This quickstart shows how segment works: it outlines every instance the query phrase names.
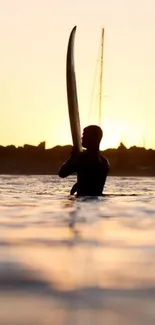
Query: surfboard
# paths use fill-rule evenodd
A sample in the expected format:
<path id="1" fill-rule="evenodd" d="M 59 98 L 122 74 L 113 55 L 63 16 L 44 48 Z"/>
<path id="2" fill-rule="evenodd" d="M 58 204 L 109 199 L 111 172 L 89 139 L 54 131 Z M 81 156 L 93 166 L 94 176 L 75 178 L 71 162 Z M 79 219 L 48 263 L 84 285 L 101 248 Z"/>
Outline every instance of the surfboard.
<path id="1" fill-rule="evenodd" d="M 80 120 L 78 102 L 77 92 L 76 81 L 75 69 L 74 60 L 74 45 L 76 29 L 76 25 L 72 30 L 69 38 L 68 45 L 67 53 L 66 68 L 66 78 L 67 90 L 68 108 L 70 124 L 73 145 L 78 151 L 82 151 L 81 138 L 81 133 Z"/>

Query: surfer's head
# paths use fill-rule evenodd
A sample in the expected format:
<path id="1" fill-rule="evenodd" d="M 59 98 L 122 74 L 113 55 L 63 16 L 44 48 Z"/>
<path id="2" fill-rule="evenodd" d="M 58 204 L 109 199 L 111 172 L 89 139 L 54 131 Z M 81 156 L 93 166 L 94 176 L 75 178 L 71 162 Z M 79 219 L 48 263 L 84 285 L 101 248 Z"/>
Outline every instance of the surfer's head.
<path id="1" fill-rule="evenodd" d="M 99 148 L 100 142 L 102 138 L 103 134 L 102 130 L 99 126 L 95 125 L 91 125 L 85 128 L 84 127 L 82 138 L 82 146 L 87 149 L 89 149 L 98 150 Z"/>

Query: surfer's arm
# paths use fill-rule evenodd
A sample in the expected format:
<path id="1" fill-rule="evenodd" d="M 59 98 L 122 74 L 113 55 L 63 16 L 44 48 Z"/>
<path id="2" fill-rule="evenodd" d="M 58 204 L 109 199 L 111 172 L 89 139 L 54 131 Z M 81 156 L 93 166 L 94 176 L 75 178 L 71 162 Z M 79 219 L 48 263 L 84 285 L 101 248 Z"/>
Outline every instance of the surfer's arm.
<path id="1" fill-rule="evenodd" d="M 78 150 L 74 147 L 73 147 L 71 152 L 71 156 L 61 167 L 58 174 L 60 176 L 58 177 L 64 178 L 76 172 L 77 172 L 77 168 L 79 161 L 80 154 Z"/>
<path id="2" fill-rule="evenodd" d="M 63 164 L 60 169 L 58 173 L 59 177 L 64 178 L 74 173 L 75 171 L 76 173 L 76 164 L 75 159 L 70 158 L 70 159 Z"/>

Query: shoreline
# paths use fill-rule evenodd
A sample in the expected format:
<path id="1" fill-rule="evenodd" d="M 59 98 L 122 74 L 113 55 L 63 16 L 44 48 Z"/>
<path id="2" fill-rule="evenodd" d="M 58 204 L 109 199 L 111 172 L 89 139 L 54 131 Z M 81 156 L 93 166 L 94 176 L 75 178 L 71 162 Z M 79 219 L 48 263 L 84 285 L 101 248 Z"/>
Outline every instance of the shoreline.
<path id="1" fill-rule="evenodd" d="M 72 146 L 68 145 L 64 146 L 57 146 L 50 149 L 46 149 L 45 141 L 36 146 L 38 147 L 26 144 L 22 147 L 17 148 L 13 145 L 5 147 L 0 146 L 0 175 L 57 175 L 60 167 L 70 156 L 72 151 Z M 128 149 L 121 143 L 117 149 L 110 149 L 110 148 L 100 152 L 101 155 L 105 156 L 108 160 L 110 164 L 110 169 L 109 176 L 120 177 L 155 177 L 155 150 L 138 147 L 134 146 Z"/>

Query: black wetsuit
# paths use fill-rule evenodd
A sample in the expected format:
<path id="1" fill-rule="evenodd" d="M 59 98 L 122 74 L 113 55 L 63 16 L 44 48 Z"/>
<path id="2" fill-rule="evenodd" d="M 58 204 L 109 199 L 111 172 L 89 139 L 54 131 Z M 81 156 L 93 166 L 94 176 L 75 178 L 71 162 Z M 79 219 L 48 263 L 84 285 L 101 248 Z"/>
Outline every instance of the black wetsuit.
<path id="1" fill-rule="evenodd" d="M 73 193 L 77 191 L 77 196 L 101 196 L 109 169 L 109 164 L 108 160 L 104 157 L 100 155 L 99 151 L 92 152 L 86 151 L 80 153 L 76 156 L 73 155 L 69 160 L 62 165 L 59 171 L 59 176 L 63 178 L 68 176 L 74 173 L 77 173 L 77 182 L 73 187 L 71 190 L 71 194 L 75 194 Z"/>

